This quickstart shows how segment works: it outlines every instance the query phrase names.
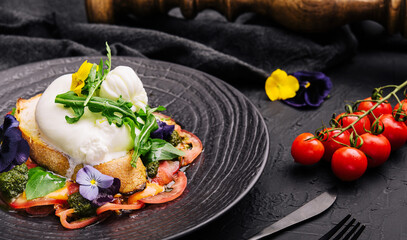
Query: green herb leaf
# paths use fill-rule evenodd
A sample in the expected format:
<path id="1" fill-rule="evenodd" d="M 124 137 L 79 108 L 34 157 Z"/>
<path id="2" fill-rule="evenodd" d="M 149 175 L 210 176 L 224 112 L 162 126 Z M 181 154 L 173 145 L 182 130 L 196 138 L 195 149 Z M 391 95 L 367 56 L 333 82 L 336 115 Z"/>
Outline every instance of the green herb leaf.
<path id="1" fill-rule="evenodd" d="M 134 142 L 134 150 L 132 158 L 131 165 L 136 168 L 137 159 L 141 156 L 140 155 L 147 153 L 150 149 L 150 145 L 152 145 L 147 142 L 149 141 L 151 132 L 159 128 L 155 117 L 151 112 L 147 111 L 146 120 L 145 118 L 145 123 L 142 128 L 140 134 L 135 137 Z"/>
<path id="2" fill-rule="evenodd" d="M 104 98 L 96 97 L 92 97 L 88 104 L 88 109 L 92 112 L 99 112 L 108 119 L 109 124 L 113 123 L 120 127 L 124 124 L 123 118 L 127 117 L 132 120 L 136 125 L 137 119 L 136 121 L 137 116 L 133 113 L 131 109 L 132 103 L 127 102 L 120 98 L 116 101 L 111 100 Z M 66 118 L 68 123 L 73 123 L 77 122 L 84 112 L 84 104 L 87 98 L 78 96 L 74 92 L 70 91 L 69 92 L 57 95 L 55 99 L 55 103 L 59 103 L 72 108 L 75 114 L 72 118 L 67 115 Z"/>
<path id="3" fill-rule="evenodd" d="M 26 185 L 26 196 L 27 200 L 31 200 L 37 198 L 45 196 L 48 194 L 64 187 L 66 179 L 55 175 L 47 171 L 40 167 L 36 167 L 31 169 L 30 169 L 28 173 L 29 177 L 28 181 Z"/>
<path id="4" fill-rule="evenodd" d="M 89 95 L 90 88 L 94 85 L 96 81 L 97 69 L 98 66 L 95 64 L 93 64 L 88 76 L 85 82 L 85 86 L 82 88 L 81 93 L 86 96 Z"/>
<path id="5" fill-rule="evenodd" d="M 151 144 L 150 151 L 144 155 L 142 156 L 144 162 L 147 163 L 154 161 L 165 160 L 171 160 L 180 156 L 184 156 L 185 154 L 184 152 L 176 148 L 169 143 L 164 140 L 160 139 L 151 139 Z"/>
<path id="6" fill-rule="evenodd" d="M 91 98 L 92 98 L 96 91 L 104 80 L 105 80 L 107 75 L 110 71 L 111 67 L 111 51 L 109 46 L 106 41 L 106 47 L 108 60 L 107 58 L 106 62 L 106 66 L 109 68 L 107 70 L 103 70 L 103 60 L 101 59 L 99 64 L 97 74 L 96 72 L 96 77 L 94 81 L 88 81 L 87 86 L 88 84 L 87 89 L 89 89 L 88 95 L 84 103 L 84 106 L 87 106 Z"/>

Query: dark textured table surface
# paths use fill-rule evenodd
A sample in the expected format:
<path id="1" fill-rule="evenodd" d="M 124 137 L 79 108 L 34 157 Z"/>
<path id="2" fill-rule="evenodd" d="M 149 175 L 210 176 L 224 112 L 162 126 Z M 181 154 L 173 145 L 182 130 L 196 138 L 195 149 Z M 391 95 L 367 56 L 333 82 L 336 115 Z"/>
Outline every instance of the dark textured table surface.
<path id="1" fill-rule="evenodd" d="M 244 199 L 229 212 L 206 227 L 189 236 L 184 239 L 241 239 L 249 237 L 257 231 L 290 213 L 325 190 L 333 186 L 338 186 L 338 197 L 334 205 L 324 213 L 312 219 L 274 235 L 275 239 L 317 239 L 349 213 L 367 226 L 360 239 L 406 239 L 407 233 L 405 226 L 407 210 L 406 162 L 407 146 L 403 147 L 399 150 L 392 153 L 390 159 L 379 168 L 369 169 L 363 177 L 353 183 L 342 183 L 333 176 L 329 165 L 322 163 L 315 166 L 300 166 L 294 163 L 290 153 L 290 147 L 294 137 L 303 132 L 312 132 L 321 126 L 321 122 L 327 124 L 332 114 L 343 112 L 346 101 L 353 101 L 369 96 L 373 88 L 390 84 L 399 84 L 407 79 L 407 66 L 405 53 L 393 52 L 375 51 L 373 52 L 362 52 L 350 61 L 328 72 L 333 81 L 334 85 L 331 97 L 319 108 L 315 110 L 298 110 L 278 102 L 269 102 L 261 86 L 255 89 L 239 88 L 260 110 L 266 120 L 271 138 L 276 143 L 271 146 L 270 161 L 259 181 Z"/>
<path id="2" fill-rule="evenodd" d="M 306 167 L 295 164 L 290 154 L 290 147 L 294 137 L 303 132 L 312 132 L 321 126 L 322 122 L 327 124 L 332 113 L 341 113 L 346 102 L 368 97 L 373 88 L 389 84 L 399 84 L 407 80 L 407 41 L 400 36 L 387 36 L 380 27 L 366 23 L 359 23 L 349 26 L 357 42 L 355 55 L 334 62 L 328 61 L 314 66 L 312 61 L 304 61 L 302 66 L 309 62 L 309 70 L 321 70 L 331 78 L 333 87 L 330 98 L 320 108 L 302 110 L 293 108 L 280 102 L 270 102 L 264 91 L 264 81 L 234 81 L 213 70 L 223 66 L 212 66 L 207 62 L 190 66 L 180 58 L 175 59 L 163 57 L 156 52 L 132 52 L 128 47 L 132 44 L 120 42 L 120 38 L 113 38 L 116 54 L 143 56 L 171 61 L 208 72 L 230 83 L 248 97 L 260 111 L 266 122 L 272 143 L 269 160 L 261 177 L 251 191 L 236 205 L 228 212 L 194 232 L 182 237 L 182 239 L 245 239 L 293 211 L 332 186 L 338 186 L 338 198 L 334 205 L 321 215 L 274 235 L 274 239 L 317 239 L 331 228 L 349 213 L 367 226 L 360 239 L 407 239 L 407 177 L 406 146 L 391 154 L 390 159 L 383 165 L 374 169 L 369 169 L 363 177 L 353 183 L 344 183 L 335 178 L 328 165 L 323 163 Z M 64 42 L 72 51 L 61 52 L 56 55 L 46 55 L 38 60 L 33 54 L 26 59 L 0 60 L 2 71 L 9 67 L 40 60 L 77 55 L 98 54 L 103 50 L 92 50 L 92 42 L 84 37 L 76 37 Z M 259 70 L 232 59 L 228 70 L 236 68 L 243 73 L 250 72 L 255 79 L 264 73 L 281 66 L 277 63 L 266 59 L 257 59 L 253 56 L 234 56 L 248 62 L 254 66 L 258 63 Z M 9 36 L 22 35 L 28 38 L 30 33 L 10 33 L 9 28 L 16 27 L 7 25 L 0 25 L 0 38 L 3 42 L 3 51 Z M 39 1 L 27 1 L 38 14 L 58 6 L 32 4 Z M 282 59 L 282 66 L 286 66 L 286 70 L 298 70 L 299 66 L 291 63 L 296 59 Z M 50 38 L 47 34 L 31 33 L 37 37 L 62 39 L 67 37 L 60 32 Z M 0 7 L 17 11 L 16 4 L 11 1 L 5 1 Z M 60 14 L 84 21 L 83 12 L 79 13 L 74 11 L 72 16 L 65 12 Z M 150 27 L 170 33 L 177 32 L 170 26 L 155 26 Z M 39 45 L 38 38 L 31 38 L 27 42 Z M 40 29 L 45 32 L 52 31 L 47 28 Z M 210 41 L 202 40 L 203 45 Z M 28 47 L 25 51 L 32 53 Z M 215 58 L 222 58 L 221 54 Z"/>

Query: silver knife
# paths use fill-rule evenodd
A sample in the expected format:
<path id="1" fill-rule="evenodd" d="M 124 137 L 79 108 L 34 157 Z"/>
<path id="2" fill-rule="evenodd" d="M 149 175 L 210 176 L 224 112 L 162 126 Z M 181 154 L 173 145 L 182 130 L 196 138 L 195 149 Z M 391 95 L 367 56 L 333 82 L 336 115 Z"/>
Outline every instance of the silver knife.
<path id="1" fill-rule="evenodd" d="M 260 232 L 251 238 L 249 240 L 257 240 L 277 232 L 281 230 L 308 219 L 313 217 L 323 212 L 329 208 L 335 201 L 337 196 L 337 188 L 332 188 L 318 196 L 301 207 L 275 223 L 264 229 Z"/>

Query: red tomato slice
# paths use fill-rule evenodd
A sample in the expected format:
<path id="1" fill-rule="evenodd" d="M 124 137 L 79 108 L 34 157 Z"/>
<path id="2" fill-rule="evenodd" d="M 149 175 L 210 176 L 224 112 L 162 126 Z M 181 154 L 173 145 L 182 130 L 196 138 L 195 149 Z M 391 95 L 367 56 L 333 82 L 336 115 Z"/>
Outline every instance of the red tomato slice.
<path id="1" fill-rule="evenodd" d="M 121 204 L 107 203 L 96 210 L 96 212 L 98 215 L 102 213 L 107 211 L 122 210 L 134 210 L 141 209 L 145 205 L 143 202 L 137 201 L 133 204 Z"/>
<path id="2" fill-rule="evenodd" d="M 70 183 L 67 187 L 68 187 L 68 196 L 74 193 L 79 191 L 79 184 L 71 182 Z"/>
<path id="3" fill-rule="evenodd" d="M 28 168 L 29 169 L 39 166 L 29 157 L 26 162 L 26 164 Z"/>
<path id="4" fill-rule="evenodd" d="M 59 204 L 63 204 L 68 202 L 65 200 L 59 199 L 43 198 L 39 198 L 31 200 L 27 200 L 23 194 L 21 194 L 17 199 L 10 203 L 10 207 L 11 207 L 14 209 L 21 209 L 39 206 L 52 205 Z"/>
<path id="5" fill-rule="evenodd" d="M 187 178 L 185 174 L 181 171 L 178 171 L 177 175 L 174 175 L 174 180 L 175 182 L 170 192 L 163 192 L 153 196 L 141 199 L 139 201 L 146 203 L 153 204 L 159 204 L 171 201 L 179 197 L 184 191 L 186 187 L 187 183 Z"/>
<path id="6" fill-rule="evenodd" d="M 185 166 L 193 162 L 198 155 L 202 152 L 203 148 L 202 144 L 200 140 L 197 136 L 192 133 L 182 129 L 181 128 L 172 118 L 168 116 L 161 113 L 154 113 L 154 115 L 163 121 L 170 125 L 175 125 L 175 126 L 174 130 L 178 132 L 180 136 L 184 139 L 183 140 L 182 144 L 177 146 L 177 148 L 185 152 L 185 156 L 181 157 L 180 164 L 180 166 Z M 185 145 L 190 145 L 190 147 L 186 148 Z"/>
<path id="7" fill-rule="evenodd" d="M 154 177 L 151 181 L 163 186 L 173 181 L 173 176 L 179 169 L 180 163 L 177 161 L 160 161 L 158 171 L 156 177 Z"/>
<path id="8" fill-rule="evenodd" d="M 181 157 L 180 162 L 180 166 L 185 166 L 193 162 L 201 153 L 203 149 L 203 147 L 202 143 L 198 137 L 192 133 L 182 129 L 179 131 L 180 135 L 183 139 L 183 144 L 189 144 L 192 146 L 189 148 L 181 148 L 180 150 L 185 152 L 185 155 Z"/>
<path id="9" fill-rule="evenodd" d="M 56 216 L 60 217 L 60 221 L 63 226 L 68 229 L 79 229 L 101 220 L 107 217 L 109 214 L 104 213 L 106 214 L 99 215 L 92 217 L 86 218 L 71 222 L 68 222 L 67 219 L 70 216 L 74 213 L 74 209 L 70 208 L 72 209 L 61 210 L 56 213 Z"/>

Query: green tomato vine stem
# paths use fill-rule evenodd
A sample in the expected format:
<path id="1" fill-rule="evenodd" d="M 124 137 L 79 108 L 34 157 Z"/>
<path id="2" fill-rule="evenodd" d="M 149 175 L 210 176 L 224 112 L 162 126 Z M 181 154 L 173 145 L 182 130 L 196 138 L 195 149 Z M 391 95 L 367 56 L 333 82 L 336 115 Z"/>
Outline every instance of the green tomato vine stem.
<path id="1" fill-rule="evenodd" d="M 375 105 L 367 111 L 366 111 L 361 115 L 358 118 L 358 119 L 346 127 L 341 129 L 341 131 L 333 137 L 333 138 L 337 137 L 344 132 L 349 129 L 352 128 L 354 129 L 354 125 L 361 120 L 361 119 L 369 114 L 381 104 L 386 101 L 392 96 L 393 96 L 399 101 L 398 97 L 397 97 L 396 93 L 402 89 L 407 86 L 407 81 L 406 81 L 399 85 L 391 85 L 382 87 L 380 88 L 394 87 L 394 90 L 381 99 L 377 101 Z"/>

